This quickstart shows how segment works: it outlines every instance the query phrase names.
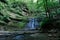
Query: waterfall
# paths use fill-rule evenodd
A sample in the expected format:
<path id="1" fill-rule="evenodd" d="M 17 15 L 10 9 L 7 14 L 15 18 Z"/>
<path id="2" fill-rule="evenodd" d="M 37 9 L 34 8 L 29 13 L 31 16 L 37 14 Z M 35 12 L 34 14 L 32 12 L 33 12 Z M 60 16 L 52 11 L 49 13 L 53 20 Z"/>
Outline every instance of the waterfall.
<path id="1" fill-rule="evenodd" d="M 34 29 L 35 29 L 35 25 L 34 27 L 35 22 L 34 17 L 31 21 L 31 27 L 29 28 Z"/>
<path id="2" fill-rule="evenodd" d="M 37 20 L 37 18 L 29 18 L 29 20 L 27 21 L 29 21 L 26 26 L 28 27 L 26 27 L 29 31 L 30 29 L 34 29 L 38 28 L 39 24 Z"/>
<path id="3" fill-rule="evenodd" d="M 32 29 L 30 30 L 38 28 L 39 24 L 36 18 L 29 18 L 28 22 L 29 21 L 27 24 L 25 29 L 28 30 L 29 30 Z M 24 38 L 24 35 L 19 35 L 14 38 L 14 39 L 21 40 L 25 39 Z"/>

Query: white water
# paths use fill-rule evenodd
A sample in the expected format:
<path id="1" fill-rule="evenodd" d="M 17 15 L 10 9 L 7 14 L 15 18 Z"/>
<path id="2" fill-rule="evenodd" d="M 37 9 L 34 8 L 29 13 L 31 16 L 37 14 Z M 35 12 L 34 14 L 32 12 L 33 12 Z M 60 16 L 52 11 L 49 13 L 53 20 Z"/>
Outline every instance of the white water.
<path id="1" fill-rule="evenodd" d="M 37 19 L 35 18 L 29 18 L 29 22 L 27 24 L 26 30 L 28 27 L 28 30 L 32 29 L 36 29 L 38 26 L 39 25 Z M 13 36 L 13 40 L 24 40 L 24 35 L 19 35 L 14 37 Z M 1 40 L 6 40 L 4 39 L 0 39 Z"/>
<path id="2" fill-rule="evenodd" d="M 27 30 L 31 29 L 35 29 L 39 26 L 38 22 L 36 18 L 30 18 L 28 24 L 27 22 L 27 27 L 25 27 L 29 29 Z"/>

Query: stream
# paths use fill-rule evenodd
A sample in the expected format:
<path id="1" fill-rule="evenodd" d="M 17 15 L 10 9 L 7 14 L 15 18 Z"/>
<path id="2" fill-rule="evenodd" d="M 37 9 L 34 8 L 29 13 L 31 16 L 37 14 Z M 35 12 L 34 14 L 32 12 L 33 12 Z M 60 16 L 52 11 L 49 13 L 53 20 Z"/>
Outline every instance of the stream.
<path id="1" fill-rule="evenodd" d="M 29 21 L 26 26 L 25 30 L 36 30 L 34 29 L 38 28 L 39 24 L 36 18 L 29 18 L 29 20 L 27 21 Z M 18 35 L 14 37 L 13 36 L 13 40 L 24 40 L 24 38 L 25 38 L 27 34 L 25 35 Z M 1 40 L 5 40 L 5 37 L 1 38 L 0 39 Z M 30 33 L 29 35 L 31 35 Z"/>
<path id="2" fill-rule="evenodd" d="M 39 24 L 37 20 L 37 18 L 29 18 L 29 22 L 27 24 L 25 29 L 28 30 L 33 30 L 37 28 L 38 28 Z M 19 40 L 24 40 L 25 35 L 19 35 L 15 37 L 14 38 L 14 39 Z M 31 34 L 30 33 L 30 35 L 31 35 Z"/>

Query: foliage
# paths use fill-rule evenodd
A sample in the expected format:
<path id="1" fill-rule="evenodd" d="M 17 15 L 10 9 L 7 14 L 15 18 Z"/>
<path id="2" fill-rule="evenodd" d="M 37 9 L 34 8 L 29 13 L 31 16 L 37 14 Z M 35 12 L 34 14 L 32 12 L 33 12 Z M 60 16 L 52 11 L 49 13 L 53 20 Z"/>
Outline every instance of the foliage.
<path id="1" fill-rule="evenodd" d="M 59 5 L 60 5 L 60 3 L 59 3 L 60 1 L 59 0 L 38 0 L 36 2 L 34 0 L 5 0 L 5 2 L 0 1 L 0 20 L 1 22 L 0 23 L 4 24 L 4 25 L 9 25 L 9 26 L 13 24 L 13 26 L 22 27 L 25 26 L 25 24 L 28 22 L 27 20 L 28 20 L 28 17 L 38 17 L 44 19 L 44 21 L 43 20 L 40 22 L 40 25 L 44 25 L 46 22 L 48 22 L 48 20 L 49 20 L 53 18 L 56 16 L 56 14 L 59 14 L 60 13 L 60 8 L 59 8 L 60 6 Z M 17 21 L 18 23 L 15 25 L 14 22 L 11 21 Z M 9 25 L 10 22 L 12 23 Z M 49 19 L 49 18 L 51 18 Z M 5 3 L 6 2 L 6 3 Z M 47 13 L 48 13 L 48 14 Z M 47 18 L 48 17 L 48 18 Z M 46 20 L 45 20 L 46 19 Z M 1 24 L 0 25 L 1 25 Z"/>

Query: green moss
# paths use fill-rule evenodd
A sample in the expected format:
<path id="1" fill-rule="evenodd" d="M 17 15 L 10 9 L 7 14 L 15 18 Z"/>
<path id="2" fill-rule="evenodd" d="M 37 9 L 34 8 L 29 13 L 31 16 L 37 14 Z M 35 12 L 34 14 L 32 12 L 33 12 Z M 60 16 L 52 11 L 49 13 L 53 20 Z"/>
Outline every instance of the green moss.
<path id="1" fill-rule="evenodd" d="M 10 22 L 9 25 L 10 27 L 14 27 L 19 28 L 21 29 L 25 27 L 26 23 L 27 22 Z"/>

